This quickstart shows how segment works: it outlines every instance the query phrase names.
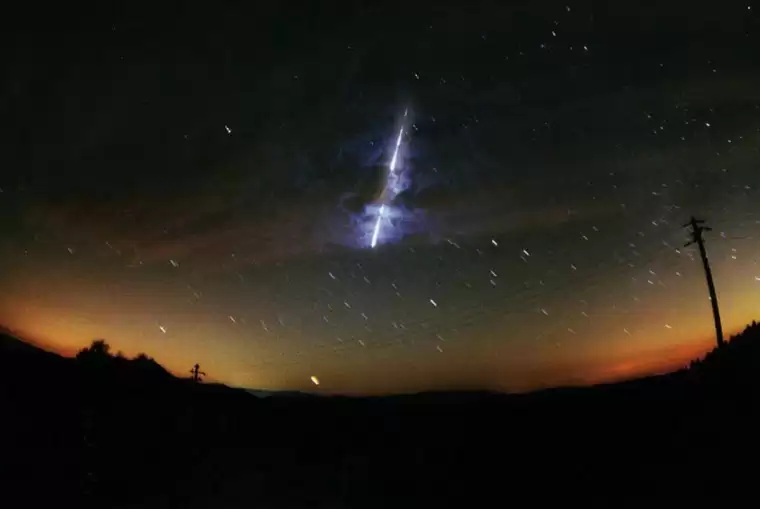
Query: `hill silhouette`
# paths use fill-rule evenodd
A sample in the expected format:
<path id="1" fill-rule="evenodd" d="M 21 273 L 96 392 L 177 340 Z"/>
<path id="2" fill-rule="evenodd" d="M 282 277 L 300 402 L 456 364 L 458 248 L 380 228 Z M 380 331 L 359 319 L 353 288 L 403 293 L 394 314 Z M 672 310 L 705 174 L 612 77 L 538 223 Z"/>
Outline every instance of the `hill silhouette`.
<path id="1" fill-rule="evenodd" d="M 760 326 L 754 322 L 723 346 L 675 373 L 592 387 L 557 389 L 517 395 L 483 392 L 445 392 L 370 398 L 270 394 L 262 399 L 242 390 L 175 377 L 145 354 L 132 359 L 111 352 L 106 342 L 98 340 L 71 360 L 46 352 L 9 335 L 0 335 L 0 404 L 4 411 L 2 422 L 3 480 L 7 480 L 6 499 L 21 501 L 15 506 L 130 507 L 300 507 L 472 506 L 508 502 L 533 505 L 552 501 L 621 506 L 653 502 L 683 505 L 719 495 L 722 505 L 751 491 L 754 459 L 758 451 L 760 368 Z"/>
<path id="2" fill-rule="evenodd" d="M 8 480 L 28 507 L 67 501 L 78 504 L 86 502 L 98 506 L 135 501 L 166 488 L 165 482 L 182 475 L 184 465 L 189 468 L 210 444 L 222 443 L 224 435 L 241 420 L 232 416 L 249 412 L 256 401 L 243 391 L 216 384 L 196 384 L 173 376 L 154 360 L 143 353 L 132 359 L 111 353 L 105 340 L 96 341 L 72 360 L 42 350 L 4 333 L 0 338 L 0 406 L 8 411 L 2 425 L 3 451 Z"/>

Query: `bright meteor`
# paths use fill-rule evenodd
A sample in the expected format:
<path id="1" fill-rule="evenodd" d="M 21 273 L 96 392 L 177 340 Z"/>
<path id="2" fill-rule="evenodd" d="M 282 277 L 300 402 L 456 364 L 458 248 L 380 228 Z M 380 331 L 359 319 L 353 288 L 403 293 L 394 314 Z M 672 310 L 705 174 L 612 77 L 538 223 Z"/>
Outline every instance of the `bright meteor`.
<path id="1" fill-rule="evenodd" d="M 403 124 L 399 131 L 397 138 L 393 155 L 390 164 L 388 177 L 386 181 L 385 187 L 381 197 L 383 201 L 379 209 L 370 244 L 373 249 L 376 246 L 378 237 L 384 217 L 386 209 L 386 202 L 393 198 L 395 196 L 387 196 L 391 193 L 395 195 L 396 190 L 389 188 L 390 183 L 396 180 L 395 172 L 398 158 L 398 154 L 404 130 Z M 409 110 L 405 110 L 404 117 L 405 119 Z"/>

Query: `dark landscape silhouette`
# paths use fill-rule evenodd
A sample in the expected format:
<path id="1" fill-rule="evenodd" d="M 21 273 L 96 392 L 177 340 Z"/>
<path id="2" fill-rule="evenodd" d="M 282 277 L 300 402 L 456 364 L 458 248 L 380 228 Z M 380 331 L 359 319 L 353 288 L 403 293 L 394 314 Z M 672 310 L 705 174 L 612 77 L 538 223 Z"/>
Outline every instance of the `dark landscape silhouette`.
<path id="1" fill-rule="evenodd" d="M 72 359 L 47 352 L 7 334 L 0 336 L 0 397 L 5 507 L 389 507 L 508 505 L 530 506 L 547 501 L 615 506 L 648 503 L 696 504 L 711 496 L 756 498 L 753 492 L 758 432 L 758 399 L 760 380 L 760 325 L 754 322 L 741 333 L 684 369 L 670 374 L 586 388 L 564 388 L 512 395 L 485 392 L 435 393 L 368 398 L 281 395 L 261 399 L 244 390 L 175 377 L 145 354 L 132 359 L 111 352 L 107 342 L 98 339 Z"/>

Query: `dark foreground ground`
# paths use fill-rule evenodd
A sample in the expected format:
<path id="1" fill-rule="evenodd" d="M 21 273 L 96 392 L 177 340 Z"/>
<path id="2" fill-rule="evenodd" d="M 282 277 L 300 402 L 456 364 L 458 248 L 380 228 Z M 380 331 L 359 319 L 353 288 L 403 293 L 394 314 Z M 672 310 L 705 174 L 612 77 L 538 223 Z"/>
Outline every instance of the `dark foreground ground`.
<path id="1" fill-rule="evenodd" d="M 109 357 L 106 362 L 66 359 L 42 351 L 7 336 L 0 337 L 0 504 L 4 507 L 161 507 L 165 508 L 310 507 L 462 507 L 533 506 L 543 503 L 618 506 L 757 503 L 760 420 L 760 326 L 751 326 L 725 348 L 687 369 L 670 375 L 593 388 L 557 390 L 524 395 L 477 393 L 439 393 L 397 397 L 360 399 L 287 396 L 259 399 L 243 391 L 176 379 L 148 359 L 130 361 Z"/>

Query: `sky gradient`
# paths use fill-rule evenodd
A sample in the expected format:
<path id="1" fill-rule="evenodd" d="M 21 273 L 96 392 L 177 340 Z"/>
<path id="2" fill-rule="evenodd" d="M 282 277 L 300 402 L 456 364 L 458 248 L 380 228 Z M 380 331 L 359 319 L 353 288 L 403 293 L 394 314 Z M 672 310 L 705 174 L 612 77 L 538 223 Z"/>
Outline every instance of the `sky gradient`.
<path id="1" fill-rule="evenodd" d="M 355 394 L 447 389 L 523 390 L 546 386 L 595 382 L 672 369 L 696 357 L 716 343 L 701 261 L 682 226 L 694 214 L 714 228 L 706 237 L 727 334 L 758 317 L 760 237 L 760 74 L 753 59 L 759 49 L 758 15 L 749 3 L 724 3 L 717 12 L 682 2 L 648 8 L 590 3 L 477 3 L 467 9 L 439 3 L 411 8 L 387 2 L 216 7 L 188 4 L 179 10 L 145 8 L 137 3 L 124 10 L 105 7 L 72 26 L 57 25 L 53 19 L 19 21 L 7 34 L 13 41 L 0 95 L 3 143 L 0 180 L 0 323 L 51 348 L 70 354 L 99 337 L 130 356 L 144 351 L 175 372 L 185 374 L 196 361 L 215 380 L 249 388 L 314 390 Z M 405 108 L 410 109 L 398 162 L 409 186 L 393 203 L 393 218 L 376 249 L 368 249 L 368 237 Z"/>

